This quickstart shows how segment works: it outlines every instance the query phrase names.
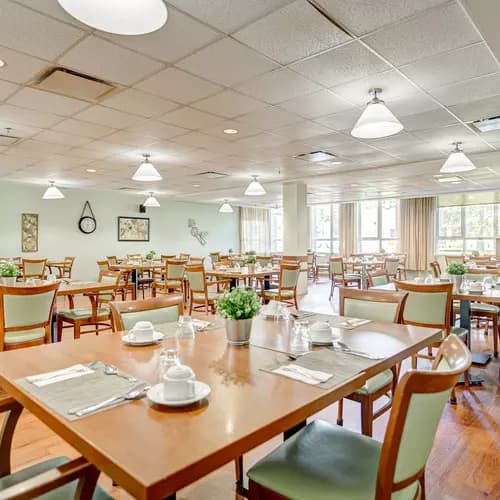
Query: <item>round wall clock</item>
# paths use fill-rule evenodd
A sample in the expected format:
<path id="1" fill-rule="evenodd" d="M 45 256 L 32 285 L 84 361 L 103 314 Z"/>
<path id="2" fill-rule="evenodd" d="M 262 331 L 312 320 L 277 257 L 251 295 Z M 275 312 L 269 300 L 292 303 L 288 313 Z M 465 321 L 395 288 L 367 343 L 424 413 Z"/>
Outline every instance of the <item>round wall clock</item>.
<path id="1" fill-rule="evenodd" d="M 78 224 L 79 230 L 85 234 L 91 234 L 96 230 L 97 224 L 94 214 L 88 201 L 86 201 L 80 218 Z M 85 212 L 87 207 L 91 215 L 85 215 Z"/>

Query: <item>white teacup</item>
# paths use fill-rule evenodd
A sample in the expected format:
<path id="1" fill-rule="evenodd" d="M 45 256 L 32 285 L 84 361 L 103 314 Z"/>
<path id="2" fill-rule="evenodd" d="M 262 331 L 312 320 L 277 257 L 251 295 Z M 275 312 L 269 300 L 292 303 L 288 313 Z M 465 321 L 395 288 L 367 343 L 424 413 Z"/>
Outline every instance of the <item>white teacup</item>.
<path id="1" fill-rule="evenodd" d="M 129 331 L 129 335 L 133 340 L 142 341 L 148 341 L 153 339 L 154 333 L 154 328 L 152 323 L 148 321 L 138 321 L 134 326 L 132 330 Z"/>
<path id="2" fill-rule="evenodd" d="M 163 380 L 163 388 L 164 398 L 168 400 L 184 400 L 193 397 L 195 394 L 195 375 L 193 371 L 189 366 L 183 365 L 177 365 L 169 368 L 166 373 L 165 377 Z"/>
<path id="3" fill-rule="evenodd" d="M 327 342 L 332 340 L 332 330 L 330 324 L 323 321 L 319 321 L 312 324 L 310 328 L 310 337 L 313 342 Z"/>

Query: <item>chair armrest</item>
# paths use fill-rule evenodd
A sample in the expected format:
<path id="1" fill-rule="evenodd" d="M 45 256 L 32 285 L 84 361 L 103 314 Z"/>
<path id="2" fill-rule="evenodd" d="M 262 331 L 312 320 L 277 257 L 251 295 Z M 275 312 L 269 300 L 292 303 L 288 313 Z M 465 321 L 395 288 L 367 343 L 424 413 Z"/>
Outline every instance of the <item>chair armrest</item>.
<path id="1" fill-rule="evenodd" d="M 3 477 L 11 473 L 11 451 L 13 435 L 19 418 L 23 409 L 22 405 L 8 395 L 0 388 L 0 413 L 6 413 L 0 432 L 0 477 Z"/>
<path id="2" fill-rule="evenodd" d="M 74 499 L 88 499 L 92 497 L 100 472 L 92 465 L 87 462 L 82 456 L 67 463 L 38 475 L 20 483 L 0 491 L 0 500 L 29 500 L 62 486 L 77 479 L 79 480 Z"/>

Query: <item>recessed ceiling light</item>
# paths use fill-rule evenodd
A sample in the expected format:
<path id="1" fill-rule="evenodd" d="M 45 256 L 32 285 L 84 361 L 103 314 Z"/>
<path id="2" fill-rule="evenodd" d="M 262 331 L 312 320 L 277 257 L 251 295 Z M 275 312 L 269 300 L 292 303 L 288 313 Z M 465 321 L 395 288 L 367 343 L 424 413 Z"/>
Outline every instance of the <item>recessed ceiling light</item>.
<path id="1" fill-rule="evenodd" d="M 97 171 L 97 170 L 92 168 L 88 168 L 87 170 L 86 168 L 86 172 L 91 173 L 96 173 Z"/>
<path id="2" fill-rule="evenodd" d="M 238 130 L 229 128 L 228 129 L 224 129 L 223 131 L 225 134 L 234 135 L 232 134 L 237 134 L 238 132 Z"/>
<path id="3" fill-rule="evenodd" d="M 435 176 L 435 178 L 438 182 L 443 183 L 460 183 L 464 180 L 462 177 L 458 176 Z"/>
<path id="4" fill-rule="evenodd" d="M 202 186 L 199 184 L 194 184 L 193 183 L 192 187 L 198 188 Z"/>
<path id="5" fill-rule="evenodd" d="M 349 185 L 352 187 L 357 187 L 360 185 L 356 183 L 353 183 Z"/>
<path id="6" fill-rule="evenodd" d="M 322 162 L 336 159 L 335 155 L 326 151 L 312 151 L 314 152 L 305 153 L 296 155 L 295 158 L 311 162 Z M 328 163 L 333 164 L 333 161 Z"/>
<path id="7" fill-rule="evenodd" d="M 0 68 L 1 68 L 5 66 L 6 66 L 6 62 L 4 60 L 0 59 Z"/>

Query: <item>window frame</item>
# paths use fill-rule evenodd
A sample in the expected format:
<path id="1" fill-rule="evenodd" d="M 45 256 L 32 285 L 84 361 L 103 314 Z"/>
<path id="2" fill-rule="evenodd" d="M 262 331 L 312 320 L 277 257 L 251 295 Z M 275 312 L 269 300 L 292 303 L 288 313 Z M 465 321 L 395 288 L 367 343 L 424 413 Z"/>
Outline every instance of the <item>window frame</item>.
<path id="1" fill-rule="evenodd" d="M 336 203 L 318 203 L 316 204 L 310 205 L 310 239 L 309 246 L 313 252 L 320 254 L 331 255 L 338 255 L 340 251 L 340 204 Z M 314 208 L 318 206 L 328 206 L 330 213 L 330 238 L 314 238 L 315 230 L 315 225 Z M 316 245 L 316 241 L 329 243 L 330 251 L 328 252 L 317 250 Z M 336 221 L 338 229 L 336 238 L 334 235 L 334 206 L 336 206 Z"/>
<path id="2" fill-rule="evenodd" d="M 383 218 L 382 213 L 383 209 L 382 205 L 385 199 L 367 200 L 366 201 L 377 203 L 377 236 L 373 237 L 362 237 L 362 205 L 363 201 L 358 202 L 358 233 L 357 244 L 358 252 L 367 253 L 381 253 L 382 249 L 384 249 L 386 253 L 398 252 L 400 245 L 400 230 L 399 199 L 395 198 L 389 198 L 388 200 L 395 200 L 396 224 L 396 236 L 393 238 L 387 238 L 382 236 L 383 226 Z M 364 241 L 371 242 L 378 242 L 378 251 L 366 252 L 362 251 L 362 245 Z M 390 251 L 384 247 L 384 242 L 396 242 L 395 249 Z"/>

